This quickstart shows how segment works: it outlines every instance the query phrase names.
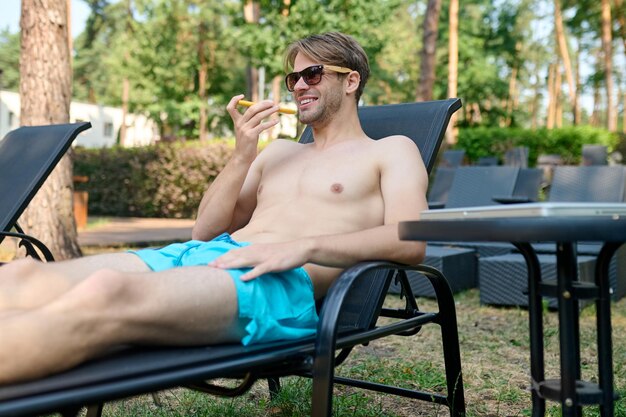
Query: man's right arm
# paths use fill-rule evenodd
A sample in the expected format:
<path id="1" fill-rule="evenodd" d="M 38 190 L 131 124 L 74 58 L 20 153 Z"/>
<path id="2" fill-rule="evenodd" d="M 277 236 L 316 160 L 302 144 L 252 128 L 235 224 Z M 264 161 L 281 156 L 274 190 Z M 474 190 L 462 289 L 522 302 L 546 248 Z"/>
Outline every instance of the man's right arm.
<path id="1" fill-rule="evenodd" d="M 192 238 L 198 240 L 208 240 L 226 231 L 232 231 L 248 221 L 256 205 L 256 190 L 260 181 L 261 171 L 259 164 L 255 164 L 259 134 L 277 123 L 276 120 L 263 121 L 269 116 L 277 111 L 278 107 L 268 101 L 258 103 L 251 107 L 242 115 L 236 108 L 238 100 L 243 99 L 243 94 L 232 98 L 226 107 L 234 123 L 236 142 L 235 149 L 230 160 L 211 185 L 203 197 L 199 207 L 197 218 L 192 233 Z"/>

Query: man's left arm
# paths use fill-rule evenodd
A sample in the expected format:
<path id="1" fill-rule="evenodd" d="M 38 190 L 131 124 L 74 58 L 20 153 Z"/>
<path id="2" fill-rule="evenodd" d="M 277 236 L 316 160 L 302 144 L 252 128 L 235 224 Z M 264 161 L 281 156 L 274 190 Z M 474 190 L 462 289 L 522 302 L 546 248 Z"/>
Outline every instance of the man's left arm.
<path id="1" fill-rule="evenodd" d="M 425 242 L 399 241 L 397 225 L 400 221 L 418 219 L 421 211 L 427 208 L 426 194 L 428 183 L 427 173 L 418 150 L 414 143 L 406 137 L 395 136 L 381 139 L 380 161 L 381 189 L 384 206 L 384 224 L 370 229 L 348 233 L 310 237 L 282 243 L 256 244 L 232 251 L 214 261 L 211 265 L 222 268 L 254 267 L 251 271 L 243 275 L 242 279 L 251 279 L 268 272 L 285 270 L 311 263 L 334 267 L 347 267 L 364 260 L 385 260 L 408 264 L 417 264 L 423 260 L 425 248 Z"/>

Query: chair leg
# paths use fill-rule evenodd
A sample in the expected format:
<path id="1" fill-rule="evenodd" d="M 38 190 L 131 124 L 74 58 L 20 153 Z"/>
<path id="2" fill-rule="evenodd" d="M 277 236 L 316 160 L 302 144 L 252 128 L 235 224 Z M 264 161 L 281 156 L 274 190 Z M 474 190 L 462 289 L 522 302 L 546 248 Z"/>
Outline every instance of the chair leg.
<path id="1" fill-rule="evenodd" d="M 276 377 L 269 377 L 271 378 L 267 378 L 270 396 L 270 400 L 275 400 L 281 388 L 280 383 L 280 378 Z"/>
<path id="2" fill-rule="evenodd" d="M 87 412 L 86 417 L 101 417 L 102 415 L 103 407 L 104 403 L 99 403 L 101 404 L 91 405 L 87 407 Z"/>
<path id="3" fill-rule="evenodd" d="M 66 408 L 62 410 L 59 410 L 59 414 L 63 417 L 77 417 L 80 413 L 82 409 L 82 407 L 75 407 L 71 408 Z"/>
<path id="4" fill-rule="evenodd" d="M 316 363 L 313 370 L 312 416 L 313 417 L 330 417 L 332 414 L 332 399 L 334 375 L 334 358 L 332 350 L 327 356 L 325 353 L 323 358 L 318 356 L 315 361 Z"/>
<path id="5" fill-rule="evenodd" d="M 436 294 L 439 312 L 439 318 L 438 322 L 441 330 L 446 378 L 448 402 L 450 409 L 450 413 L 452 417 L 464 417 L 466 412 L 465 408 L 464 387 L 462 376 L 459 339 L 458 334 L 458 326 L 456 316 L 456 310 L 453 295 L 450 286 L 438 270 L 436 274 L 426 274 L 433 286 Z"/>
<path id="6" fill-rule="evenodd" d="M 152 392 L 151 395 L 153 402 L 154 403 L 156 407 L 162 407 L 162 403 L 159 396 L 158 392 Z"/>

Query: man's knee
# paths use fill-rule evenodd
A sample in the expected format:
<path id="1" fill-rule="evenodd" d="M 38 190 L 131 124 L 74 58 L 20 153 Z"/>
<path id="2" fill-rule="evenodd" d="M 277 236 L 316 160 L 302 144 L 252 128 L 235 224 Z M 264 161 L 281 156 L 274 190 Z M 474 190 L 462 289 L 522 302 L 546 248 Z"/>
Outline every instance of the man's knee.
<path id="1" fill-rule="evenodd" d="M 99 308 L 108 309 L 115 308 L 116 305 L 126 305 L 135 301 L 139 294 L 136 281 L 130 274 L 122 273 L 112 269 L 101 269 L 91 274 L 73 289 L 72 293 L 73 297 L 80 303 L 84 303 L 92 308 Z"/>
<path id="2" fill-rule="evenodd" d="M 30 258 L 24 258 L 15 260 L 1 266 L 0 273 L 0 281 L 7 280 L 12 280 L 25 281 L 29 278 L 34 276 L 42 264 L 41 262 Z"/>

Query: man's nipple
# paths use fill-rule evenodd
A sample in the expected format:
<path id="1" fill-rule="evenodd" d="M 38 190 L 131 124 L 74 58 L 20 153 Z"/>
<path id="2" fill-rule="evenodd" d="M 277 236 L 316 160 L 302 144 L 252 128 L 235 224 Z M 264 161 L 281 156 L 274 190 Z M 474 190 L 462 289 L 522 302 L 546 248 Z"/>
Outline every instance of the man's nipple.
<path id="1" fill-rule="evenodd" d="M 338 194 L 343 192 L 343 185 L 339 183 L 333 183 L 330 188 L 331 192 Z"/>

